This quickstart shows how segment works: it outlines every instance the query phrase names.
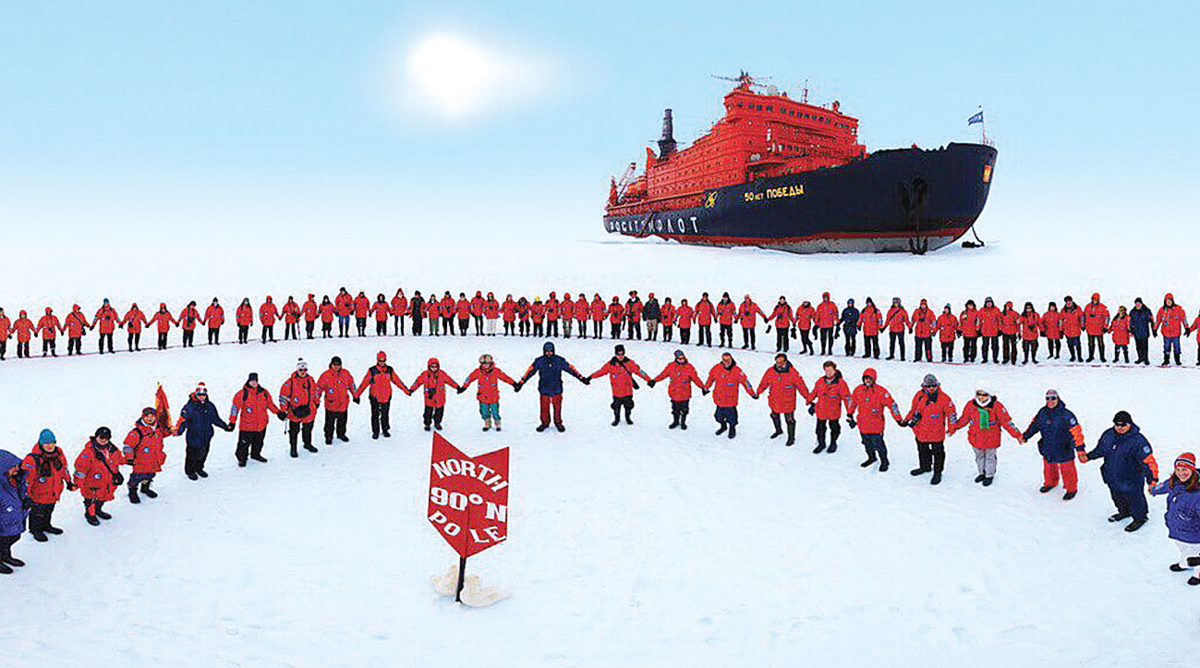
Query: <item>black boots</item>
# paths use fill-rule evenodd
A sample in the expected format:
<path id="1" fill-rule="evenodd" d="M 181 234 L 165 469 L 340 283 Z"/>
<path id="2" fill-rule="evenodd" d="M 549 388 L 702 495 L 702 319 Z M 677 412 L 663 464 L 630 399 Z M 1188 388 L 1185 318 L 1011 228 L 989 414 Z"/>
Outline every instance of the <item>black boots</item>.
<path id="1" fill-rule="evenodd" d="M 780 415 L 777 413 L 772 413 L 770 417 L 774 426 L 774 432 L 770 436 L 771 440 L 783 434 Z"/>

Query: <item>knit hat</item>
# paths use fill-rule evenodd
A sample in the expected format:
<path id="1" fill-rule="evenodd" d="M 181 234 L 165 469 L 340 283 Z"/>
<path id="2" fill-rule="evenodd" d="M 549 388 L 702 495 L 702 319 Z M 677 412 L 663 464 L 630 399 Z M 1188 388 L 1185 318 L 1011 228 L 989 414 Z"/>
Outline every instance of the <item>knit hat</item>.
<path id="1" fill-rule="evenodd" d="M 259 380 L 259 376 L 257 372 L 252 372 L 248 374 L 247 383 L 253 381 L 257 382 Z"/>
<path id="2" fill-rule="evenodd" d="M 207 396 L 208 392 L 205 383 L 199 382 L 195 389 L 194 394 L 199 395 Z"/>
<path id="3" fill-rule="evenodd" d="M 1183 466 L 1193 471 L 1196 469 L 1196 458 L 1194 454 L 1189 452 L 1184 452 L 1174 462 L 1175 467 Z"/>
<path id="4" fill-rule="evenodd" d="M 1130 415 L 1127 411 L 1122 410 L 1117 412 L 1114 416 L 1113 421 L 1114 425 L 1123 424 L 1132 424 L 1132 419 Z"/>
<path id="5" fill-rule="evenodd" d="M 484 354 L 480 356 L 479 361 L 480 364 L 486 364 L 493 363 L 493 357 L 489 354 Z"/>
<path id="6" fill-rule="evenodd" d="M 1058 399 L 1059 395 L 1055 389 L 1048 389 L 1045 394 L 1045 397 L 1047 400 L 1052 399 Z"/>
<path id="7" fill-rule="evenodd" d="M 921 386 L 924 388 L 934 387 L 938 387 L 939 383 L 936 377 L 932 374 L 926 374 L 922 382 Z"/>
<path id="8" fill-rule="evenodd" d="M 387 357 L 385 352 L 380 350 L 377 354 L 377 361 L 381 362 L 386 361 Z"/>
<path id="9" fill-rule="evenodd" d="M 141 413 L 143 417 L 147 416 L 156 415 L 156 410 L 152 407 L 144 407 Z"/>
<path id="10" fill-rule="evenodd" d="M 548 341 L 543 344 L 543 353 L 553 353 L 555 350 L 554 342 Z"/>
<path id="11" fill-rule="evenodd" d="M 684 353 L 681 349 L 676 349 L 673 354 L 674 357 L 686 357 Z"/>
<path id="12" fill-rule="evenodd" d="M 56 443 L 56 438 L 54 434 L 49 428 L 41 430 L 39 435 L 38 444 Z"/>
<path id="13" fill-rule="evenodd" d="M 341 356 L 332 356 L 330 364 L 332 365 L 330 366 L 335 365 L 341 366 L 342 365 L 342 361 L 340 357 Z"/>
<path id="14" fill-rule="evenodd" d="M 299 371 L 307 371 L 308 367 L 307 363 L 303 358 L 299 358 L 297 363 L 296 370 Z"/>
<path id="15" fill-rule="evenodd" d="M 111 431 L 108 427 L 102 426 L 95 431 L 94 438 L 99 439 L 103 439 L 110 440 L 112 435 Z"/>
<path id="16" fill-rule="evenodd" d="M 623 344 L 617 344 L 614 348 L 614 353 L 617 354 L 621 354 L 625 353 L 625 348 Z"/>

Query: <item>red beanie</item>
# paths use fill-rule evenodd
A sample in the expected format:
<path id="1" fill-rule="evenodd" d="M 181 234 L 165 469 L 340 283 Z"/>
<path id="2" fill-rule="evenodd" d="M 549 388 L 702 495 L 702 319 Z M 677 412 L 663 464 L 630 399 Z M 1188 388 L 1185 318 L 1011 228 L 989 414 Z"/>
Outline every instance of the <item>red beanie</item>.
<path id="1" fill-rule="evenodd" d="M 1175 461 L 1174 464 L 1176 467 L 1183 466 L 1193 471 L 1196 469 L 1196 459 L 1194 454 L 1189 452 L 1182 453 Z"/>

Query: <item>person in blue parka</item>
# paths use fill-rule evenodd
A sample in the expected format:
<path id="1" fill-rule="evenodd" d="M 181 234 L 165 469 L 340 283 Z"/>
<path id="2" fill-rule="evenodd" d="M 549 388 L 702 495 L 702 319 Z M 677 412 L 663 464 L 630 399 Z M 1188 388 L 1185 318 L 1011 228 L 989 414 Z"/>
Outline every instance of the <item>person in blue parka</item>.
<path id="1" fill-rule="evenodd" d="M 1157 335 L 1154 318 L 1154 314 L 1144 303 L 1140 297 L 1135 299 L 1135 306 L 1129 311 L 1130 325 L 1130 332 L 1134 339 L 1137 357 L 1135 364 L 1149 365 L 1148 350 L 1148 343 L 1152 334 Z"/>
<path id="2" fill-rule="evenodd" d="M 848 299 L 846 307 L 841 312 L 839 321 L 842 327 L 844 338 L 844 348 L 846 356 L 853 356 L 856 352 L 856 338 L 859 328 L 859 323 L 861 315 L 859 309 L 855 308 L 855 303 L 853 299 Z"/>
<path id="3" fill-rule="evenodd" d="M 1023 434 L 1024 441 L 1028 441 L 1039 433 L 1038 449 L 1044 460 L 1044 482 L 1039 491 L 1046 494 L 1054 489 L 1061 478 L 1065 489 L 1064 500 L 1069 501 L 1077 495 L 1077 475 L 1074 458 L 1078 452 L 1081 460 L 1085 442 L 1082 430 L 1074 414 L 1069 410 L 1055 389 L 1048 389 L 1045 395 L 1045 404 L 1034 417 Z"/>
<path id="4" fill-rule="evenodd" d="M 556 355 L 553 342 L 547 341 L 543 347 L 543 355 L 535 359 L 525 373 L 514 386 L 514 391 L 518 391 L 535 372 L 539 375 L 538 388 L 540 396 L 540 424 L 536 431 L 541 432 L 547 429 L 551 421 L 551 411 L 553 408 L 553 420 L 558 432 L 566 431 L 561 418 L 561 409 L 563 390 L 562 374 L 565 372 L 573 376 L 585 385 L 590 384 L 590 380 L 582 375 L 565 359 Z"/>
<path id="5" fill-rule="evenodd" d="M 25 476 L 21 466 L 21 458 L 5 450 L 0 450 L 0 574 L 13 574 L 13 566 L 20 567 L 25 565 L 23 561 L 12 556 L 11 548 L 20 538 L 25 529 L 27 516 L 32 503 L 27 493 Z"/>
<path id="6" fill-rule="evenodd" d="M 180 417 L 176 431 L 176 435 L 186 435 L 185 472 L 189 479 L 196 480 L 200 477 L 206 478 L 208 475 L 204 469 L 215 425 L 227 432 L 233 431 L 232 427 L 221 418 L 217 409 L 209 400 L 205 383 L 199 383 L 180 413 Z"/>
<path id="7" fill-rule="evenodd" d="M 1174 572 L 1186 572 L 1200 565 L 1200 477 L 1196 472 L 1196 459 L 1194 453 L 1184 452 L 1175 460 L 1173 476 L 1150 489 L 1152 495 L 1167 494 L 1167 510 L 1164 516 L 1170 537 L 1176 543 L 1181 555 L 1180 561 L 1171 565 L 1170 570 Z M 1200 585 L 1200 576 L 1194 576 L 1188 579 L 1188 585 Z"/>
<path id="8" fill-rule="evenodd" d="M 1097 458 L 1104 460 L 1101 470 L 1103 480 L 1108 487 L 1118 512 L 1108 519 L 1113 523 L 1133 516 L 1133 521 L 1124 529 L 1129 532 L 1137 531 L 1147 522 L 1148 508 L 1143 488 L 1144 484 L 1155 485 L 1158 481 L 1158 470 L 1151 446 L 1127 411 L 1120 411 L 1113 417 L 1113 426 L 1102 434 L 1095 448 L 1080 458 L 1083 463 Z"/>

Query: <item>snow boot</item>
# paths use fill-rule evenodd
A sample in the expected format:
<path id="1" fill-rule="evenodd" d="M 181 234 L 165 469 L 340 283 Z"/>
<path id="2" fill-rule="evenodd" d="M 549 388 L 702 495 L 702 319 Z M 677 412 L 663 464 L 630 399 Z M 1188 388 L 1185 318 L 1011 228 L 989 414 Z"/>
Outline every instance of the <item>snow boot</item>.
<path id="1" fill-rule="evenodd" d="M 1147 523 L 1147 519 L 1136 519 L 1124 528 L 1126 532 L 1133 532 L 1138 530 Z"/>
<path id="2" fill-rule="evenodd" d="M 673 413 L 673 419 L 668 428 L 670 429 L 674 429 L 678 427 L 680 423 L 680 415 L 677 413 Z"/>
<path id="3" fill-rule="evenodd" d="M 539 433 L 543 432 L 547 429 L 549 425 L 547 424 L 541 424 L 534 430 Z"/>
<path id="4" fill-rule="evenodd" d="M 501 422 L 499 418 L 498 417 L 495 421 L 495 431 L 499 432 L 500 430 L 501 432 Z"/>
<path id="5" fill-rule="evenodd" d="M 888 471 L 890 464 L 888 459 L 885 453 L 880 453 L 880 465 L 878 470 L 881 472 L 885 472 Z"/>
<path id="6" fill-rule="evenodd" d="M 826 447 L 824 443 L 819 443 L 817 447 L 813 449 L 813 454 L 818 454 L 823 453 Z"/>
<path id="7" fill-rule="evenodd" d="M 1190 569 L 1177 563 L 1174 563 L 1169 566 L 1169 570 L 1172 572 L 1186 572 L 1190 571 Z"/>
<path id="8" fill-rule="evenodd" d="M 940 484 L 942 477 L 941 471 L 934 471 L 930 481 L 930 485 L 936 485 Z"/>
<path id="9" fill-rule="evenodd" d="M 727 423 L 721 422 L 719 429 L 714 434 L 718 435 L 724 434 L 727 431 L 728 427 Z"/>
<path id="10" fill-rule="evenodd" d="M 785 445 L 790 446 L 794 445 L 795 441 L 795 423 L 791 421 L 787 426 L 788 437 Z"/>
<path id="11" fill-rule="evenodd" d="M 30 533 L 37 542 L 47 542 L 48 538 L 42 530 L 38 529 L 30 529 Z"/>
<path id="12" fill-rule="evenodd" d="M 877 460 L 876 454 L 873 448 L 868 450 L 867 455 L 868 455 L 868 459 L 860 464 L 861 468 L 866 468 L 874 464 Z"/>
<path id="13" fill-rule="evenodd" d="M 1110 516 L 1108 519 L 1109 522 L 1117 522 L 1125 519 L 1131 517 L 1131 515 L 1127 513 L 1118 512 Z"/>
<path id="14" fill-rule="evenodd" d="M 736 425 L 729 425 L 728 433 L 727 435 L 730 440 L 736 437 Z"/>
<path id="15" fill-rule="evenodd" d="M 774 412 L 771 416 L 771 419 L 774 426 L 774 432 L 770 436 L 771 439 L 777 438 L 779 436 L 783 434 L 780 415 Z"/>
<path id="16" fill-rule="evenodd" d="M 484 420 L 484 425 L 482 431 L 486 432 L 491 430 L 491 419 L 489 418 Z"/>
<path id="17" fill-rule="evenodd" d="M 566 431 L 565 426 L 562 424 L 556 424 L 556 428 L 559 433 L 562 433 Z"/>
<path id="18" fill-rule="evenodd" d="M 265 463 L 269 460 L 260 454 L 252 454 L 250 458 L 261 463 Z"/>
<path id="19" fill-rule="evenodd" d="M 93 503 L 94 512 L 96 517 L 97 517 L 101 520 L 111 520 L 112 516 L 104 511 L 103 510 L 104 501 L 98 501 Z"/>
<path id="20" fill-rule="evenodd" d="M 12 566 L 17 567 L 21 567 L 25 566 L 25 562 L 15 557 L 11 556 L 11 554 L 8 554 L 0 558 L 0 562 Z"/>
<path id="21" fill-rule="evenodd" d="M 836 440 L 831 442 L 826 451 L 827 454 L 834 454 L 837 450 L 837 444 Z"/>
<path id="22" fill-rule="evenodd" d="M 198 475 L 193 472 L 189 472 L 188 471 L 187 476 L 190 480 L 194 481 L 198 480 Z"/>
<path id="23" fill-rule="evenodd" d="M 1055 485 L 1043 485 L 1039 490 L 1040 493 L 1047 493 L 1054 489 Z M 1109 521 L 1115 521 L 1114 519 Z"/>
<path id="24" fill-rule="evenodd" d="M 318 449 L 314 446 L 310 444 L 305 444 L 304 449 L 312 453 L 317 453 Z"/>
<path id="25" fill-rule="evenodd" d="M 6 564 L 0 561 L 0 574 L 11 574 L 14 572 L 13 569 Z"/>
<path id="26" fill-rule="evenodd" d="M 158 498 L 158 493 L 151 489 L 151 481 L 147 480 L 142 482 L 141 487 L 141 493 L 150 498 Z"/>
<path id="27" fill-rule="evenodd" d="M 1067 501 L 1074 499 L 1076 495 L 1077 491 L 1071 490 L 1073 491 L 1067 491 L 1064 495 L 1062 500 Z"/>
<path id="28" fill-rule="evenodd" d="M 135 504 L 140 504 L 141 500 L 138 494 L 138 490 L 137 486 L 130 485 L 128 489 L 128 494 L 130 503 Z"/>
<path id="29" fill-rule="evenodd" d="M 1188 585 L 1195 586 L 1200 585 L 1200 577 L 1196 576 L 1192 576 L 1187 580 Z"/>
<path id="30" fill-rule="evenodd" d="M 982 482 L 982 485 L 986 487 L 991 485 L 993 481 L 993 477 L 985 477 Z"/>
<path id="31" fill-rule="evenodd" d="M 1193 556 L 1187 558 L 1187 563 L 1189 567 L 1195 567 L 1200 566 L 1200 556 Z"/>
<path id="32" fill-rule="evenodd" d="M 298 447 L 297 443 L 293 442 L 290 446 L 290 456 L 293 458 L 298 458 Z"/>
<path id="33" fill-rule="evenodd" d="M 980 483 L 984 481 L 986 477 L 987 476 L 981 473 L 982 474 L 977 475 L 974 480 L 975 483 Z"/>
<path id="34" fill-rule="evenodd" d="M 620 422 L 620 408 L 614 408 L 613 413 L 614 417 L 612 423 L 611 421 L 611 426 L 618 426 Z"/>
<path id="35" fill-rule="evenodd" d="M 921 475 L 928 472 L 932 469 L 922 468 L 924 467 L 918 467 L 918 468 L 911 470 L 910 473 L 912 476 L 916 476 Z"/>
<path id="36" fill-rule="evenodd" d="M 683 413 L 680 417 L 679 425 L 680 429 L 685 430 L 689 427 L 686 425 L 687 414 Z"/>

